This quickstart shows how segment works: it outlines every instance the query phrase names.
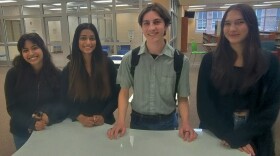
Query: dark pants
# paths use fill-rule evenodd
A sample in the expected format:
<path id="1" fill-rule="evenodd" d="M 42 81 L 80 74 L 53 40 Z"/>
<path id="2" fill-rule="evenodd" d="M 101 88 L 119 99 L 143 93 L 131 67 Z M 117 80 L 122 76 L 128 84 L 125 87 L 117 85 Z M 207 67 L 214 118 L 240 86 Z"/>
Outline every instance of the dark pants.
<path id="1" fill-rule="evenodd" d="M 136 112 L 132 110 L 131 117 L 130 128 L 134 129 L 149 130 L 171 130 L 178 129 L 178 119 L 177 114 L 174 110 L 171 114 L 165 115 L 144 115 Z"/>

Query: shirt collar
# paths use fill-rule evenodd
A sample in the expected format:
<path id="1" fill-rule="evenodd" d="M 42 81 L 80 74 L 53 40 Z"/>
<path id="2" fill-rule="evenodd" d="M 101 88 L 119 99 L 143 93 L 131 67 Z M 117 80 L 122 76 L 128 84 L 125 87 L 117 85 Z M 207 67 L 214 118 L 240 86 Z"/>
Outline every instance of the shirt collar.
<path id="1" fill-rule="evenodd" d="M 160 55 L 165 55 L 171 57 L 175 56 L 173 54 L 174 49 L 171 45 L 170 46 L 167 42 L 164 47 L 162 52 L 164 52 Z M 138 54 L 140 55 L 146 53 L 148 53 L 148 50 L 146 46 L 146 42 L 143 42 L 140 47 L 139 53 Z"/>

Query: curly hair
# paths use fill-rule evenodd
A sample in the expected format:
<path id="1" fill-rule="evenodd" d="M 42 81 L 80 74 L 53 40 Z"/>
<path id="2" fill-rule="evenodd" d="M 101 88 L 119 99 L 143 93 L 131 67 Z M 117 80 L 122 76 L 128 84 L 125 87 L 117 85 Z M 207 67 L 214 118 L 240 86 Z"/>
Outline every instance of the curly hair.
<path id="1" fill-rule="evenodd" d="M 17 46 L 17 48 L 20 54 L 14 58 L 13 63 L 15 69 L 19 71 L 19 74 L 17 78 L 16 87 L 18 91 L 24 91 L 29 85 L 31 80 L 30 77 L 35 73 L 32 67 L 29 63 L 25 61 L 22 54 L 22 50 L 24 49 L 25 43 L 26 41 L 30 41 L 34 44 L 35 44 L 42 50 L 43 54 L 43 66 L 39 73 L 40 73 L 40 77 L 39 78 L 41 82 L 46 83 L 51 86 L 52 90 L 57 94 L 61 94 L 59 93 L 60 83 L 60 70 L 53 64 L 50 53 L 47 48 L 42 38 L 36 33 L 29 33 L 27 34 L 23 34 L 18 41 Z"/>

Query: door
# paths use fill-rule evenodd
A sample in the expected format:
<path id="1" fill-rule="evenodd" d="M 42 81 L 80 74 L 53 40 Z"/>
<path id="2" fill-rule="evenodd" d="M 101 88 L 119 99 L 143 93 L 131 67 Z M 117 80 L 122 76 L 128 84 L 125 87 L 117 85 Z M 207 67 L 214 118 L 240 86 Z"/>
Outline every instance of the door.
<path id="1" fill-rule="evenodd" d="M 53 60 L 54 64 L 58 67 L 63 67 L 67 64 L 68 60 L 66 58 L 66 54 L 63 50 L 62 46 L 63 44 L 62 40 L 61 17 L 48 17 L 44 18 L 45 29 L 46 39 L 46 44 L 48 48 L 51 53 Z"/>

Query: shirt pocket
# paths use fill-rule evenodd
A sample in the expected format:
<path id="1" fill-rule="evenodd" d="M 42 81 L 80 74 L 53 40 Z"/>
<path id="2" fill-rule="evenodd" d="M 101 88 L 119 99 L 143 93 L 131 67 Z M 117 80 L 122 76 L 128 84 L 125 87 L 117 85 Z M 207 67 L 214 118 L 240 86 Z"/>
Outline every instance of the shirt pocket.
<path id="1" fill-rule="evenodd" d="M 160 96 L 164 98 L 172 98 L 174 93 L 175 83 L 175 77 L 171 76 L 162 76 L 160 79 L 160 85 L 159 83 L 160 92 Z"/>

